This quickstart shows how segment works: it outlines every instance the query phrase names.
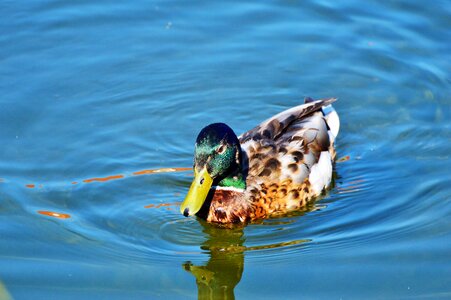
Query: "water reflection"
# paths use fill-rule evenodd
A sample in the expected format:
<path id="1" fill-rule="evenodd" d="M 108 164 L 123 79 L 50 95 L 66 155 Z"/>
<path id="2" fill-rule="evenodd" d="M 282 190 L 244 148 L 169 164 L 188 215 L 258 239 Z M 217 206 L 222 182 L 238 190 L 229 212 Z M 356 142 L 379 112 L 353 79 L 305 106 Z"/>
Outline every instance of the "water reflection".
<path id="1" fill-rule="evenodd" d="M 300 239 L 263 245 L 250 246 L 248 247 L 244 245 L 246 238 L 243 231 L 245 225 L 234 225 L 234 227 L 225 228 L 210 224 L 200 219 L 203 231 L 208 238 L 201 244 L 201 249 L 209 253 L 210 257 L 208 261 L 205 265 L 195 265 L 190 262 L 183 263 L 184 269 L 189 272 L 195 277 L 198 290 L 198 299 L 235 299 L 234 289 L 240 282 L 244 268 L 244 260 L 245 252 L 272 249 L 284 247 L 296 247 L 312 240 L 306 239 Z"/>
<path id="2" fill-rule="evenodd" d="M 1 279 L 0 282 L 0 300 L 12 300 L 12 299 L 5 286 L 3 285 Z"/>
<path id="3" fill-rule="evenodd" d="M 71 185 L 76 185 L 81 182 L 85 183 L 102 182 L 107 182 L 115 180 L 122 179 L 133 176 L 147 175 L 154 174 L 166 173 L 181 172 L 192 171 L 192 168 L 180 167 L 173 168 L 166 168 L 152 169 L 148 169 L 137 171 L 127 174 L 119 174 L 100 177 L 96 177 L 85 179 L 78 181 L 70 181 Z M 45 186 L 42 184 L 28 183 L 24 185 L 27 189 L 42 188 Z M 4 178 L 0 178 L 0 183 L 6 182 Z M 188 173 L 187 176 L 191 176 L 194 174 Z M 65 184 L 69 184 L 68 182 L 62 182 Z M 59 181 L 58 184 L 62 184 Z M 50 184 L 46 184 L 47 187 Z"/>
<path id="4" fill-rule="evenodd" d="M 244 245 L 245 237 L 244 239 L 243 227 L 231 228 L 219 228 L 202 221 L 203 231 L 208 237 L 200 248 L 210 253 L 210 258 L 206 265 L 195 266 L 190 262 L 186 262 L 183 266 L 186 270 L 195 276 L 198 290 L 198 299 L 235 299 L 234 292 L 235 286 L 240 282 L 244 267 L 244 253 L 246 249 Z"/>

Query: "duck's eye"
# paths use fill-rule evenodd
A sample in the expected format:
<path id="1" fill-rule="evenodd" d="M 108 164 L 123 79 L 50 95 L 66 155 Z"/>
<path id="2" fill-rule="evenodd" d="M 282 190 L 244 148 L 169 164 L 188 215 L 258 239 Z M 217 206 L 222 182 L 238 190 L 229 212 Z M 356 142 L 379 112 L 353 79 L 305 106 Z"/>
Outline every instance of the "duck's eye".
<path id="1" fill-rule="evenodd" d="M 216 150 L 217 154 L 221 154 L 224 153 L 227 147 L 224 145 L 219 146 Z"/>

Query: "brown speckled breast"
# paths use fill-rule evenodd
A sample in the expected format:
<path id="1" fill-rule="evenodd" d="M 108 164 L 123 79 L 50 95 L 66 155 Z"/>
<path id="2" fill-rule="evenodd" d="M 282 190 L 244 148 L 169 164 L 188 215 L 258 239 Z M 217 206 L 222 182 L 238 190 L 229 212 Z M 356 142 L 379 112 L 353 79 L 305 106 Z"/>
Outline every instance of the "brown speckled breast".
<path id="1" fill-rule="evenodd" d="M 306 206 L 309 201 L 313 199 L 315 195 L 310 188 L 308 180 L 300 184 L 293 184 L 290 180 L 286 180 L 280 183 L 264 183 L 250 188 L 243 192 L 239 192 L 234 190 L 220 189 L 212 189 L 199 215 L 204 218 L 209 222 L 222 223 L 235 223 L 246 222 L 284 214 L 290 211 L 297 210 Z"/>
<path id="2" fill-rule="evenodd" d="M 230 189 L 212 188 L 201 210 L 198 214 L 201 217 L 205 218 L 208 222 L 225 223 L 233 223 L 246 222 L 250 220 L 250 206 L 248 201 L 246 200 L 245 193 L 234 189 Z"/>

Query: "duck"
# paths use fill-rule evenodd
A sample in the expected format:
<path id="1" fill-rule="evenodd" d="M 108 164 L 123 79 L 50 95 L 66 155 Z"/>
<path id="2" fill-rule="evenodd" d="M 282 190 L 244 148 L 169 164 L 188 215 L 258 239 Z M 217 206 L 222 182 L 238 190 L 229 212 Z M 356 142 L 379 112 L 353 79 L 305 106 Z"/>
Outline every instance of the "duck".
<path id="1" fill-rule="evenodd" d="M 303 209 L 322 194 L 331 184 L 336 153 L 335 141 L 339 131 L 340 123 L 338 115 L 332 105 L 336 98 L 319 99 L 305 98 L 304 103 L 281 112 L 263 122 L 254 128 L 238 136 L 226 123 L 213 123 L 203 128 L 197 136 L 194 149 L 194 177 L 187 194 L 180 207 L 180 212 L 186 217 L 197 216 L 211 223 L 227 224 L 252 222 L 257 220 L 280 216 L 290 212 Z"/>

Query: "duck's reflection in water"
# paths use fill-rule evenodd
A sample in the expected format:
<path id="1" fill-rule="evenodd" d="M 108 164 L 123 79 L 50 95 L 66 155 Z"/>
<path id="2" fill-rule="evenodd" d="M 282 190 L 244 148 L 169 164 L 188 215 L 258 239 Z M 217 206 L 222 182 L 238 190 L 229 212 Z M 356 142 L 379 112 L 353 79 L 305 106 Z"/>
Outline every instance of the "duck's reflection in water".
<path id="1" fill-rule="evenodd" d="M 209 252 L 210 258 L 206 265 L 196 266 L 189 262 L 184 264 L 184 269 L 195 276 L 198 289 L 198 299 L 235 299 L 234 294 L 234 288 L 240 282 L 244 267 L 244 255 L 245 247 L 243 246 L 244 242 L 243 228 L 219 228 L 205 222 L 202 222 L 204 232 L 209 238 L 200 246 L 204 250 Z"/>
<path id="2" fill-rule="evenodd" d="M 210 255 L 209 261 L 204 265 L 195 265 L 190 262 L 183 263 L 184 269 L 195 276 L 198 290 L 198 299 L 235 299 L 234 293 L 234 289 L 240 282 L 244 268 L 244 253 L 247 251 L 261 250 L 285 247 L 295 247 L 310 241 L 306 239 L 302 239 L 248 247 L 244 246 L 245 238 L 243 231 L 244 225 L 227 228 L 219 228 L 204 221 L 200 221 L 203 227 L 203 231 L 207 237 L 206 241 L 201 246 L 202 250 L 207 251 Z"/>
<path id="3" fill-rule="evenodd" d="M 12 300 L 12 299 L 5 286 L 3 285 L 1 279 L 0 282 L 0 300 Z"/>

